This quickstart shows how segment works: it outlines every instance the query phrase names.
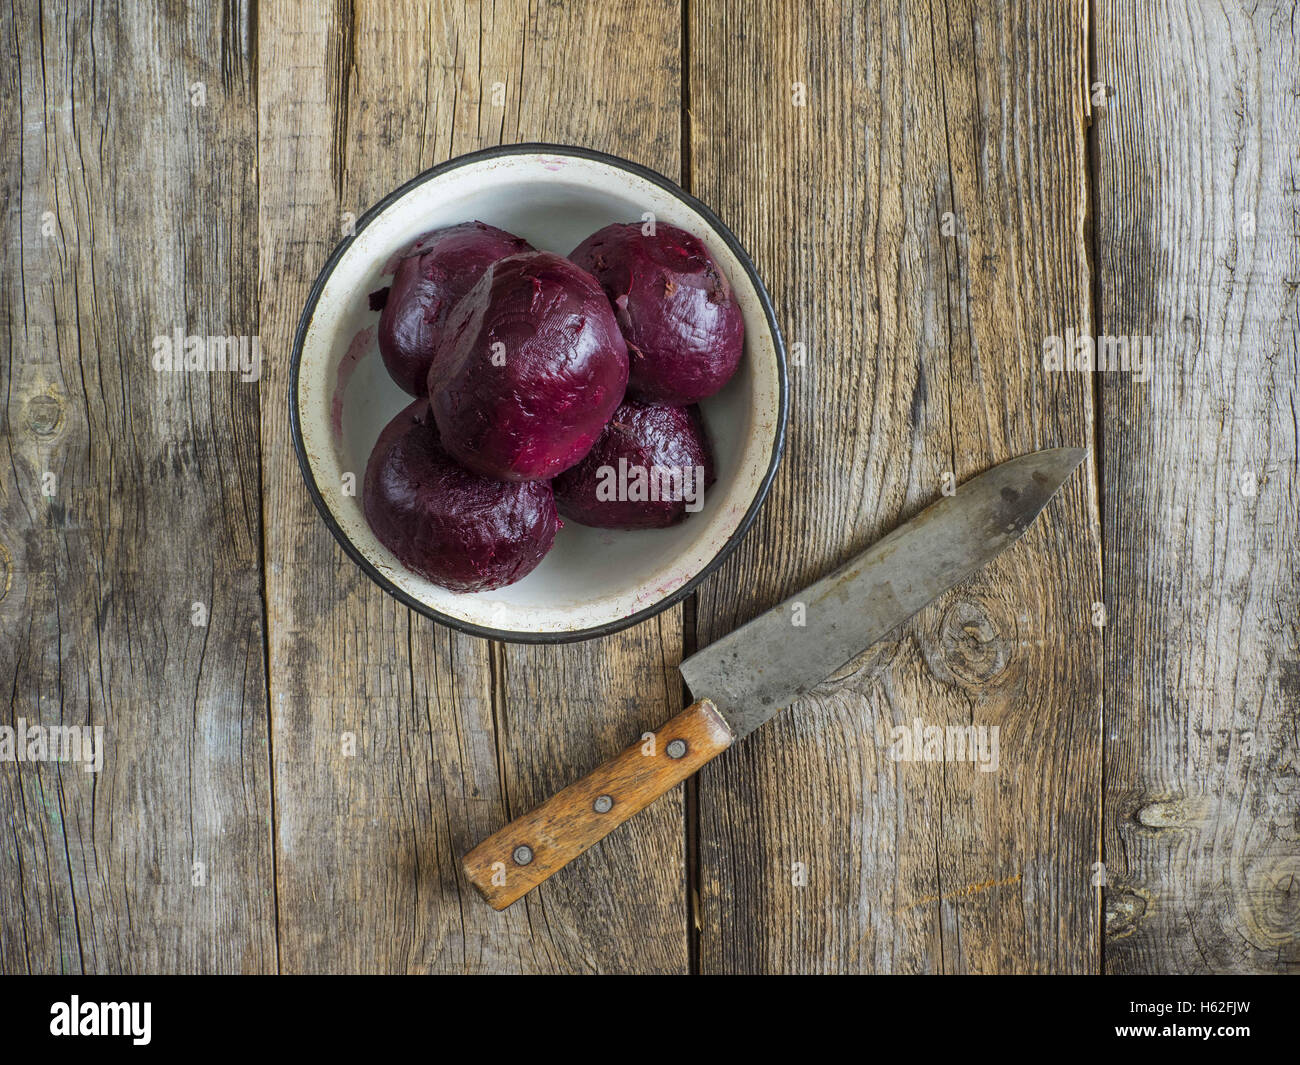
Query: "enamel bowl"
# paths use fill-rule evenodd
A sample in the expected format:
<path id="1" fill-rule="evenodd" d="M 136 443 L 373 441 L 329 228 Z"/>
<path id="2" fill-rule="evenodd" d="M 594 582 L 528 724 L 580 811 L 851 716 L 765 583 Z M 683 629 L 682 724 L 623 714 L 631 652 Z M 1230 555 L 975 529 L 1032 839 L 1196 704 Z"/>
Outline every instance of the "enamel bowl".
<path id="1" fill-rule="evenodd" d="M 668 179 L 639 165 L 592 150 L 541 143 L 496 148 L 455 158 L 416 177 L 370 209 L 331 256 L 311 291 L 294 340 L 289 395 L 293 443 L 315 506 L 346 552 L 372 580 L 411 608 L 468 633 L 517 642 L 560 642 L 602 635 L 639 622 L 681 599 L 722 562 L 748 530 L 768 490 L 781 455 L 787 406 L 785 350 L 768 296 L 746 252 L 714 213 Z M 527 578 L 499 590 L 469 594 L 450 592 L 409 571 L 374 537 L 362 512 L 362 481 L 369 456 L 382 428 L 411 400 L 389 378 L 376 345 L 378 313 L 369 309 L 368 294 L 388 285 L 394 260 L 431 229 L 477 219 L 520 236 L 539 249 L 566 254 L 589 234 L 611 222 L 641 221 L 649 213 L 702 239 L 732 284 L 746 324 L 745 354 L 738 372 L 721 393 L 700 404 L 714 450 L 717 481 L 705 494 L 703 508 L 672 529 L 628 531 L 592 529 L 567 521 L 548 556 Z"/>

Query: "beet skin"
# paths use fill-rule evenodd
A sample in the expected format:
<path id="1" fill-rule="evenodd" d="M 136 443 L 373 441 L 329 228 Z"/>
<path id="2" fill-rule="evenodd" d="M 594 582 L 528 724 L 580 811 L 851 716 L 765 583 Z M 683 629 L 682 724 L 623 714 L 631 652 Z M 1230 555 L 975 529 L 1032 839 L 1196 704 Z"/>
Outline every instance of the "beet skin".
<path id="1" fill-rule="evenodd" d="M 550 484 L 543 482 L 507 483 L 482 477 L 459 466 L 440 444 L 427 399 L 418 399 L 406 408 L 383 430 L 367 465 L 364 483 L 364 512 L 375 535 L 409 569 L 454 592 L 484 591 L 511 584 L 531 572 L 549 551 L 560 525 Z"/>
<path id="2" fill-rule="evenodd" d="M 621 405 L 590 452 L 578 465 L 557 477 L 553 483 L 556 501 L 562 515 L 584 525 L 620 529 L 659 528 L 676 524 L 703 505 L 703 491 L 715 481 L 711 448 L 698 410 L 630 400 Z"/>
<path id="3" fill-rule="evenodd" d="M 451 226 L 427 234 L 410 254 L 399 261 L 381 313 L 377 341 L 383 360 L 395 382 L 412 396 L 426 395 L 429 368 L 442 336 L 444 324 L 453 307 L 473 287 L 494 261 L 532 248 L 525 240 L 476 220 Z"/>
<path id="4" fill-rule="evenodd" d="M 513 481 L 546 480 L 579 462 L 588 451 L 623 398 L 628 376 L 627 349 L 605 295 L 594 279 L 565 258 L 545 251 L 519 254 L 493 264 L 451 314 L 429 375 L 429 396 L 444 447 L 463 465 L 483 475 Z"/>
<path id="5" fill-rule="evenodd" d="M 608 225 L 582 241 L 569 258 L 597 278 L 611 303 L 628 346 L 630 364 L 629 393 L 645 400 L 683 406 L 717 393 L 735 373 L 743 352 L 744 321 L 727 279 L 698 238 L 675 226 L 657 223 L 652 237 L 638 223 Z"/>

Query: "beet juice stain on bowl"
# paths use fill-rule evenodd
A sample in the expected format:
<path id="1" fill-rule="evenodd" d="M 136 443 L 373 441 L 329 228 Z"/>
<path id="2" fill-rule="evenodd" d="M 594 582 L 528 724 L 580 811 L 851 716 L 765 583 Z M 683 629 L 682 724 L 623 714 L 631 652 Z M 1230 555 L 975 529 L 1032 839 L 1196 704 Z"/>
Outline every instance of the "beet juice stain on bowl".
<path id="1" fill-rule="evenodd" d="M 336 375 L 335 387 L 331 401 L 331 424 L 336 440 L 342 440 L 343 435 L 342 421 L 346 391 L 353 375 L 362 359 L 368 351 L 374 339 L 374 330 L 370 328 L 363 328 L 356 333 L 345 354 L 340 361 Z"/>

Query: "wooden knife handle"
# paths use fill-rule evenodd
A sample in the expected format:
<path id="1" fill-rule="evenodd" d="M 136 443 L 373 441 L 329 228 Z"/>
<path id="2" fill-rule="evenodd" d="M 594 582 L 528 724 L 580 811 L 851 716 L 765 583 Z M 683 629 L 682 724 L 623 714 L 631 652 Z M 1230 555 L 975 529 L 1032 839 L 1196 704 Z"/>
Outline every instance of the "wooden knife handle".
<path id="1" fill-rule="evenodd" d="M 479 844 L 461 862 L 467 877 L 494 909 L 503 910 L 729 747 L 734 737 L 725 720 L 709 700 L 697 701 L 659 729 Z"/>

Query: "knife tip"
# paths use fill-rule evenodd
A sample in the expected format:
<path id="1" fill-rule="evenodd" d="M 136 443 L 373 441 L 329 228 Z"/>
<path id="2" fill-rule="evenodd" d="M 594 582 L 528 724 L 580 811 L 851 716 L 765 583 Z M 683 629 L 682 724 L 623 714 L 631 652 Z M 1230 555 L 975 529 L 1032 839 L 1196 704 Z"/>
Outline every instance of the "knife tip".
<path id="1" fill-rule="evenodd" d="M 1090 449 L 1086 447 L 1060 447 L 1058 448 L 1046 449 L 1038 453 L 1038 458 L 1045 461 L 1051 468 L 1060 471 L 1060 478 L 1063 482 L 1087 457 L 1090 453 Z"/>
<path id="2" fill-rule="evenodd" d="M 1046 490 L 1044 503 L 1062 489 L 1074 472 L 1083 462 L 1090 452 L 1088 448 L 1080 447 L 1062 447 L 1041 451 L 1036 456 L 1034 477 Z"/>

